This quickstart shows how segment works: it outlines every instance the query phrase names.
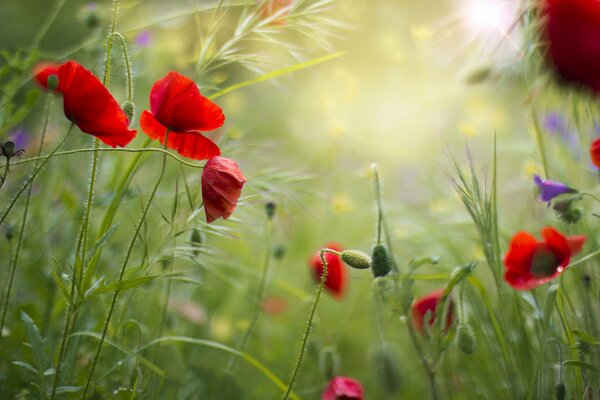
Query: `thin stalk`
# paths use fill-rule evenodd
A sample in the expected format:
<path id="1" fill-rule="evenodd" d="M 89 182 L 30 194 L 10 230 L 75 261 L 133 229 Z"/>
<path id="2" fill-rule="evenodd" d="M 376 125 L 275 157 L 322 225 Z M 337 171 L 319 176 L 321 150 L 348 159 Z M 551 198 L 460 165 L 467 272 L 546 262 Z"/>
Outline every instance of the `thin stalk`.
<path id="1" fill-rule="evenodd" d="M 162 163 L 158 178 L 143 210 L 141 218 L 136 227 L 132 239 L 130 243 L 123 263 L 121 269 L 117 283 L 117 290 L 114 292 L 103 329 L 101 338 L 96 351 L 86 383 L 83 392 L 81 399 L 85 399 L 92 379 L 95 368 L 98 362 L 99 358 L 106 336 L 111 319 L 115 309 L 117 299 L 120 292 L 118 288 L 121 283 L 122 283 L 129 260 L 131 256 L 133 248 L 142 227 L 145 222 L 146 217 L 165 172 L 167 155 L 163 153 Z M 169 133 L 168 129 L 165 136 L 164 145 L 165 151 L 167 146 Z"/>
<path id="2" fill-rule="evenodd" d="M 7 283 L 7 287 L 2 308 L 2 313 L 0 319 L 0 344 L 2 340 L 2 334 L 4 327 L 13 283 L 16 272 L 20 251 L 22 245 L 31 197 L 33 185 L 29 185 L 29 189 L 27 193 L 26 197 L 21 226 L 14 255 L 11 259 L 12 260 L 9 272 L 9 279 Z M 40 155 L 43 149 L 49 118 L 49 112 L 52 100 L 52 95 L 48 93 L 46 101 L 44 121 L 40 142 L 37 154 Z M 8 158 L 5 172 L 8 171 L 8 164 L 9 160 Z M 39 159 L 35 166 L 36 169 L 39 164 Z"/>
<path id="3" fill-rule="evenodd" d="M 544 171 L 545 179 L 550 179 L 547 157 L 545 148 L 543 135 L 539 123 L 536 113 L 532 106 L 531 113 L 535 132 L 536 136 L 536 139 L 541 158 Z"/>
<path id="4" fill-rule="evenodd" d="M 327 262 L 324 256 L 325 253 L 339 254 L 338 252 L 330 249 L 324 249 L 320 251 L 320 257 L 323 264 L 323 272 L 319 286 L 317 290 L 316 295 L 307 323 L 307 325 L 302 338 L 300 350 L 296 364 L 290 378 L 285 392 L 281 400 L 287 400 L 291 392 L 304 357 L 305 350 L 315 314 L 320 298 L 327 276 Z"/>
<path id="5" fill-rule="evenodd" d="M 10 165 L 11 157 L 6 157 L 6 162 L 4 166 L 4 171 L 1 177 L 0 178 L 0 188 L 2 188 L 7 179 L 8 173 L 10 169 Z"/>
<path id="6" fill-rule="evenodd" d="M 569 347 L 571 351 L 571 357 L 575 360 L 579 360 L 579 357 L 576 344 L 574 335 L 567 318 L 565 313 L 564 306 L 563 296 L 562 291 L 560 285 L 557 290 L 556 301 L 559 316 L 569 343 Z M 583 388 L 583 381 L 582 372 L 580 367 L 575 367 L 576 383 L 576 398 L 582 398 Z"/>
<path id="7" fill-rule="evenodd" d="M 406 324 L 412 341 L 415 348 L 423 366 L 425 370 L 429 383 L 431 394 L 431 398 L 434 400 L 438 400 L 438 395 L 437 388 L 435 380 L 435 370 L 429 363 L 426 356 L 423 348 L 420 343 L 415 331 L 414 327 L 409 320 Z"/>
<path id="8" fill-rule="evenodd" d="M 377 205 L 377 245 L 381 244 L 382 224 L 383 217 L 382 204 L 382 199 L 381 188 L 377 164 L 372 164 L 371 167 L 372 173 L 373 173 L 374 189 Z"/>

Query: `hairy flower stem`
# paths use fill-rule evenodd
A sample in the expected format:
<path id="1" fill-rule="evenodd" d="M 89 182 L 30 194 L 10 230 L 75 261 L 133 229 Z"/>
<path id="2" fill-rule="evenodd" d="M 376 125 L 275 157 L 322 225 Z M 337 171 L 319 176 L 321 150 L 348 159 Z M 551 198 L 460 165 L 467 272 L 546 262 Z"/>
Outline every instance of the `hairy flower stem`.
<path id="1" fill-rule="evenodd" d="M 33 185 L 29 185 L 29 189 L 26 196 L 25 204 L 21 224 L 21 226 L 14 255 L 9 270 L 9 278 L 3 298 L 2 310 L 0 318 L 0 344 L 2 340 L 2 334 L 4 327 L 11 293 L 18 262 L 20 250 L 22 245 L 24 235 L 24 231 L 27 219 L 30 202 L 32 193 Z M 46 101 L 44 121 L 37 155 L 40 156 L 42 152 L 49 119 L 49 112 L 52 100 L 52 96 L 49 92 L 47 96 Z M 36 169 L 39 165 L 40 161 L 38 160 L 33 168 Z M 8 171 L 8 159 L 5 171 Z"/>
<path id="2" fill-rule="evenodd" d="M 295 381 L 303 360 L 306 346 L 307 344 L 314 317 L 327 276 L 328 269 L 327 262 L 324 255 L 328 253 L 339 255 L 340 253 L 331 249 L 322 249 L 320 252 L 320 257 L 323 264 L 323 272 L 319 286 L 317 290 L 316 295 L 309 317 L 307 321 L 307 325 L 302 338 L 300 350 L 297 361 L 288 383 L 287 388 L 281 400 L 287 400 L 293 388 Z"/>
<path id="3" fill-rule="evenodd" d="M 423 366 L 425 370 L 429 383 L 431 394 L 432 400 L 436 400 L 439 398 L 438 395 L 437 388 L 435 380 L 435 367 L 430 364 L 426 356 L 423 348 L 420 343 L 415 331 L 414 327 L 411 321 L 408 321 L 406 324 L 412 341 L 415 348 Z"/>
<path id="4" fill-rule="evenodd" d="M 118 296 L 120 291 L 119 288 L 123 280 L 128 263 L 132 253 L 133 248 L 142 227 L 145 222 L 146 217 L 165 172 L 167 155 L 163 153 L 162 163 L 158 178 L 154 186 L 142 213 L 140 220 L 136 226 L 132 239 L 128 247 L 126 255 L 123 263 L 121 269 L 117 283 L 117 288 L 114 292 L 106 319 L 104 325 L 102 333 L 91 367 L 81 398 L 85 399 L 92 379 L 95 368 L 98 362 L 99 358 L 112 316 L 114 312 Z M 169 131 L 167 130 L 164 141 L 164 150 L 167 147 Z"/>

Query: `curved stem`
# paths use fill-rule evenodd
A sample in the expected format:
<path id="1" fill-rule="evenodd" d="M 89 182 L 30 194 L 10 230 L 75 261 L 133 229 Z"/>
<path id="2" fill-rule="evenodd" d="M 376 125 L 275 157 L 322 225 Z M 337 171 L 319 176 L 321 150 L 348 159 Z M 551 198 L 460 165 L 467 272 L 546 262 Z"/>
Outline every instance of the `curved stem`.
<path id="1" fill-rule="evenodd" d="M 319 286 L 317 290 L 315 300 L 312 307 L 303 336 L 300 350 L 297 361 L 288 383 L 286 391 L 281 400 L 287 400 L 293 388 L 294 383 L 302 363 L 313 320 L 327 276 L 327 262 L 324 256 L 325 253 L 339 254 L 339 252 L 329 249 L 322 249 L 320 252 L 320 257 L 323 264 L 323 272 Z"/>
<path id="2" fill-rule="evenodd" d="M 136 226 L 132 239 L 130 243 L 123 263 L 121 269 L 117 283 L 117 290 L 114 292 L 106 319 L 104 325 L 101 338 L 97 348 L 85 386 L 81 398 L 85 400 L 93 375 L 94 371 L 98 361 L 111 319 L 115 309 L 116 303 L 119 293 L 118 287 L 122 283 L 124 276 L 135 242 L 136 242 L 141 229 L 145 221 L 146 217 L 165 172 L 167 154 L 163 153 L 162 163 L 159 175 L 142 213 L 140 220 Z M 168 141 L 169 130 L 165 135 L 164 145 L 165 151 Z"/>
<path id="3" fill-rule="evenodd" d="M 47 155 L 41 158 L 41 162 L 37 164 L 30 176 L 17 193 L 4 212 L 0 218 L 0 225 L 4 222 L 10 212 L 20 197 L 27 188 L 34 180 L 39 173 L 45 166 L 48 162 L 55 154 L 59 148 L 63 145 L 72 129 L 74 125 L 72 122 L 67 132 L 53 150 Z"/>
<path id="4" fill-rule="evenodd" d="M 116 152 L 133 153 L 156 152 L 164 153 L 164 154 L 180 163 L 189 167 L 203 169 L 204 166 L 186 161 L 174 154 L 167 151 L 162 148 L 99 148 L 98 152 Z M 75 154 L 93 152 L 97 150 L 93 148 L 86 148 L 84 149 L 79 149 L 56 152 L 54 156 L 72 155 Z M 17 165 L 24 164 L 35 161 L 45 159 L 47 156 L 41 157 L 34 157 L 11 163 L 13 167 Z"/>
<path id="5" fill-rule="evenodd" d="M 26 198 L 21 225 L 14 256 L 15 257 L 10 259 L 12 260 L 9 273 L 9 279 L 7 283 L 7 288 L 3 300 L 2 311 L 0 319 L 0 344 L 2 340 L 2 333 L 4 328 L 12 286 L 16 272 L 19 255 L 23 240 L 25 227 L 30 203 L 33 185 L 29 185 L 29 189 Z M 46 135 L 49 118 L 49 112 L 52 99 L 52 95 L 48 94 L 46 99 L 45 114 L 42 132 L 40 140 L 40 144 L 37 152 L 38 156 L 41 154 Z M 8 158 L 5 172 L 8 170 Z M 39 163 L 39 159 L 35 166 L 37 168 Z M 4 178 L 2 182 L 4 184 Z"/>
<path id="6" fill-rule="evenodd" d="M 132 102 L 133 94 L 133 87 L 131 67 L 130 60 L 129 58 L 125 40 L 121 33 L 117 32 L 112 32 L 109 37 L 112 41 L 112 38 L 117 37 L 121 44 L 122 49 L 125 62 L 127 81 L 127 100 Z"/>

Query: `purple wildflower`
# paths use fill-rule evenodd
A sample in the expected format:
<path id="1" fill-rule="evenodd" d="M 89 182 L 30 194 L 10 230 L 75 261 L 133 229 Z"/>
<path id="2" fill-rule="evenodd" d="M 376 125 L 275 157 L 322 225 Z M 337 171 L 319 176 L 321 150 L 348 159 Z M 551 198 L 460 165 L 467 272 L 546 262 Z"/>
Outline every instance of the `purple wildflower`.
<path id="1" fill-rule="evenodd" d="M 533 179 L 535 184 L 538 187 L 539 193 L 538 201 L 547 202 L 549 208 L 551 200 L 563 194 L 571 193 L 575 193 L 578 191 L 563 183 L 555 181 L 549 180 L 543 180 L 536 174 Z"/>
<path id="2" fill-rule="evenodd" d="M 136 45 L 140 47 L 145 47 L 149 46 L 152 41 L 152 35 L 150 31 L 141 31 L 136 35 L 135 40 Z"/>
<path id="3" fill-rule="evenodd" d="M 17 149 L 22 149 L 26 148 L 29 141 L 29 133 L 23 129 L 21 128 L 10 133 L 9 136 Z"/>
<path id="4" fill-rule="evenodd" d="M 551 134 L 560 138 L 562 142 L 566 144 L 576 159 L 580 158 L 581 152 L 579 138 L 577 132 L 569 129 L 569 123 L 566 117 L 556 112 L 550 112 L 543 117 L 541 122 L 545 130 Z"/>

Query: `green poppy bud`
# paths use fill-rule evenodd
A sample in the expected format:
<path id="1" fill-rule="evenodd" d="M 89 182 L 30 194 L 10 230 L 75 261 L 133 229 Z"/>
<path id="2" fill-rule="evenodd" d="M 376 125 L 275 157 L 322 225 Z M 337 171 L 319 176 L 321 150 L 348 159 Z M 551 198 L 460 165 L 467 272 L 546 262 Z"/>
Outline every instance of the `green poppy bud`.
<path id="1" fill-rule="evenodd" d="M 362 252 L 355 250 L 344 250 L 341 254 L 341 259 L 348 265 L 353 268 L 360 269 L 366 269 L 371 267 L 371 258 L 366 254 Z"/>
<path id="2" fill-rule="evenodd" d="M 50 90 L 57 90 L 59 83 L 58 76 L 55 74 L 50 74 L 47 79 L 47 85 Z"/>
<path id="3" fill-rule="evenodd" d="M 466 323 L 461 323 L 458 325 L 456 339 L 458 347 L 466 354 L 472 354 L 474 351 L 476 346 L 475 337 L 474 333 L 471 327 Z"/>
<path id="4" fill-rule="evenodd" d="M 200 247 L 201 246 L 203 241 L 202 239 L 202 235 L 199 229 L 195 228 L 194 228 L 191 233 L 190 240 L 191 243 L 194 248 L 193 253 L 195 257 L 199 252 L 196 248 Z"/>
<path id="5" fill-rule="evenodd" d="M 563 382 L 559 382 L 555 387 L 555 399 L 558 400 L 564 400 L 566 397 L 566 388 Z"/>
<path id="6" fill-rule="evenodd" d="M 402 378 L 399 360 L 396 352 L 388 346 L 384 345 L 376 350 L 373 355 L 373 359 L 375 367 L 375 371 L 378 380 L 387 394 L 391 396 L 399 392 L 402 386 Z"/>
<path id="7" fill-rule="evenodd" d="M 284 245 L 280 244 L 273 246 L 273 257 L 276 259 L 280 260 L 284 258 L 286 251 L 286 249 Z"/>
<path id="8" fill-rule="evenodd" d="M 271 219 L 274 217 L 276 209 L 276 204 L 273 202 L 268 202 L 265 206 L 266 213 L 268 218 Z"/>
<path id="9" fill-rule="evenodd" d="M 319 367 L 321 372 L 326 379 L 329 380 L 338 375 L 339 375 L 340 363 L 340 357 L 336 350 L 332 347 L 326 347 L 321 350 L 319 358 Z"/>
<path id="10" fill-rule="evenodd" d="M 372 251 L 371 262 L 372 272 L 374 277 L 381 277 L 386 275 L 392 270 L 393 266 L 393 261 L 389 252 L 383 244 L 378 244 L 373 247 Z"/>
<path id="11" fill-rule="evenodd" d="M 130 101 L 126 101 L 123 105 L 122 107 L 123 111 L 127 117 L 129 122 L 131 122 L 134 114 L 135 108 L 135 107 L 134 103 Z"/>
<path id="12" fill-rule="evenodd" d="M 2 150 L 3 154 L 6 158 L 10 158 L 14 156 L 16 151 L 16 147 L 15 143 L 11 141 L 6 141 L 2 146 Z"/>

